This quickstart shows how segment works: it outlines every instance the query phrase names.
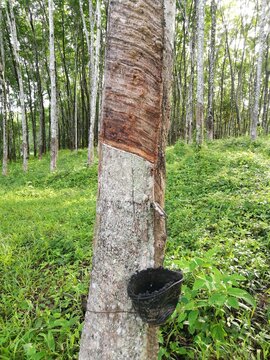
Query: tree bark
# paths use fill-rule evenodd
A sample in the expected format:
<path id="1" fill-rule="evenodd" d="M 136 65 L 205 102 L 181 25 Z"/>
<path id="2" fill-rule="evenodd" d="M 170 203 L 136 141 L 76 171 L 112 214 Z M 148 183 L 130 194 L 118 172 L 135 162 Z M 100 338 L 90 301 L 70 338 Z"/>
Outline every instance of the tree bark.
<path id="1" fill-rule="evenodd" d="M 75 58 L 74 75 L 74 148 L 77 153 L 78 149 L 78 98 L 77 89 L 78 69 L 78 35 L 77 33 L 75 46 L 74 53 Z"/>
<path id="2" fill-rule="evenodd" d="M 268 125 L 267 117 L 269 104 L 269 96 L 270 98 L 269 89 L 269 82 L 270 72 L 269 53 L 269 41 L 270 37 L 268 33 L 267 40 L 267 45 L 265 61 L 265 79 L 264 96 L 263 107 L 262 122 L 262 126 L 263 128 L 265 133 L 267 133 Z"/>
<path id="3" fill-rule="evenodd" d="M 8 146 L 7 123 L 7 96 L 6 92 L 5 69 L 5 56 L 3 38 L 2 33 L 3 35 L 3 31 L 2 20 L 3 22 L 2 13 L 2 9 L 0 4 L 0 100 L 2 113 L 2 117 L 3 147 L 2 173 L 2 174 L 7 177 L 8 169 L 7 165 L 8 163 Z"/>
<path id="4" fill-rule="evenodd" d="M 30 76 L 27 65 L 26 61 L 24 61 L 25 71 L 27 76 L 28 90 L 28 102 L 30 113 L 32 128 L 33 146 L 34 153 L 34 157 L 36 157 L 37 152 L 36 137 L 36 120 L 35 115 L 33 109 L 32 93 L 32 89 L 31 85 Z M 33 92 L 35 93 L 35 89 Z M 28 142 L 29 144 L 29 141 Z"/>
<path id="5" fill-rule="evenodd" d="M 90 118 L 89 138 L 88 141 L 88 165 L 91 166 L 94 160 L 94 128 L 96 116 L 97 96 L 98 92 L 99 72 L 100 45 L 101 37 L 101 18 L 100 1 L 98 0 L 96 2 L 96 25 L 97 29 L 96 34 L 95 55 L 94 60 L 91 66 L 92 70 L 91 78 L 92 78 L 91 100 L 90 113 L 91 113 Z M 91 33 L 93 35 L 93 30 L 91 27 Z M 93 37 L 91 34 L 91 39 L 91 41 Z M 93 0 L 89 0 L 90 3 Z"/>
<path id="6" fill-rule="evenodd" d="M 193 120 L 193 102 L 194 80 L 194 74 L 195 60 L 196 42 L 196 38 L 195 23 L 197 6 L 196 3 L 197 0 L 195 0 L 194 11 L 192 25 L 192 33 L 190 37 L 189 45 L 190 55 L 190 76 L 188 90 L 187 108 L 186 113 L 186 121 L 185 134 L 185 138 L 188 143 L 192 143 Z"/>
<path id="7" fill-rule="evenodd" d="M 50 149 L 51 153 L 50 170 L 52 171 L 56 170 L 56 164 L 58 152 L 58 126 L 57 109 L 56 86 L 55 58 L 54 37 L 54 21 L 53 17 L 54 9 L 54 5 L 53 0 L 48 0 L 49 10 L 49 35 L 50 57 L 50 71 L 51 93 L 51 142 Z"/>
<path id="8" fill-rule="evenodd" d="M 152 360 L 157 359 L 158 346 L 157 339 L 157 329 L 146 324 L 135 314 L 127 294 L 127 283 L 130 277 L 135 271 L 162 264 L 166 237 L 164 217 L 154 210 L 154 202 L 164 208 L 164 199 L 165 145 L 169 123 L 173 39 L 174 25 L 174 0 L 162 1 L 158 0 L 122 1 L 110 1 L 109 12 L 108 45 L 105 66 L 105 82 L 103 96 L 102 124 L 100 136 L 100 159 L 96 233 L 94 243 L 93 265 L 85 323 L 82 336 L 79 360 L 124 360 L 128 359 Z"/>
<path id="9" fill-rule="evenodd" d="M 205 0 L 198 0 L 197 3 L 197 91 L 196 114 L 196 145 L 201 146 L 203 141 L 204 123 L 204 74 L 203 70 L 204 42 L 204 14 Z"/>
<path id="10" fill-rule="evenodd" d="M 28 8 L 29 14 L 29 16 L 30 26 L 32 30 L 33 35 L 33 39 L 35 54 L 35 69 L 37 85 L 38 93 L 39 116 L 39 123 L 38 146 L 38 155 L 39 159 L 42 159 L 42 155 L 46 152 L 46 141 L 45 118 L 45 114 L 43 98 L 43 94 L 42 83 L 40 73 L 39 59 L 37 43 L 36 37 L 36 33 L 34 25 L 33 18 L 31 10 L 31 7 Z"/>
<path id="11" fill-rule="evenodd" d="M 254 94 L 254 102 L 252 115 L 251 124 L 250 135 L 252 140 L 256 140 L 257 134 L 257 126 L 259 123 L 259 105 L 260 89 L 262 66 L 263 54 L 265 39 L 265 33 L 264 28 L 266 19 L 268 19 L 267 14 L 267 0 L 262 0 L 261 5 L 259 31 L 259 48 L 257 60 L 256 73 L 255 87 Z"/>
<path id="12" fill-rule="evenodd" d="M 10 14 L 7 8 L 6 9 L 7 18 L 10 32 L 12 40 L 12 48 L 15 60 L 16 69 L 18 78 L 19 88 L 19 95 L 21 111 L 22 133 L 22 143 L 23 165 L 23 170 L 26 172 L 28 169 L 28 152 L 27 129 L 26 119 L 25 106 L 25 95 L 24 91 L 22 74 L 21 65 L 21 61 L 19 53 L 19 45 L 17 35 L 15 19 L 13 9 L 13 0 L 9 0 L 9 8 Z"/>
<path id="13" fill-rule="evenodd" d="M 215 57 L 215 51 L 216 53 L 215 44 L 216 22 L 216 12 L 217 6 L 215 0 L 212 0 L 211 3 L 211 39 L 210 44 L 209 63 L 209 67 L 208 90 L 208 99 L 207 130 L 207 134 L 208 140 L 212 141 L 213 140 L 214 130 L 214 122 L 213 107 L 214 85 L 214 79 Z"/>

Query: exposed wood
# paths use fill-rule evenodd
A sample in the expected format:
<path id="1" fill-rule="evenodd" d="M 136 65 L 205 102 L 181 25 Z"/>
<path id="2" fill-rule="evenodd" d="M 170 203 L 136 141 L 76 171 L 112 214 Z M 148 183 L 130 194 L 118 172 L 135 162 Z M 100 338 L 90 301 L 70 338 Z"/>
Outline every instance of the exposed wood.
<path id="1" fill-rule="evenodd" d="M 157 328 L 144 324 L 134 311 L 127 295 L 127 283 L 133 272 L 152 266 L 158 266 L 162 264 L 166 237 L 164 211 L 165 158 L 164 154 L 169 122 L 174 21 L 174 1 L 165 1 L 164 5 L 158 0 L 140 1 L 133 2 L 111 1 L 109 9 L 108 47 L 105 64 L 105 80 L 103 97 L 103 113 L 100 143 L 100 161 L 96 232 L 94 243 L 93 267 L 86 315 L 80 350 L 79 360 L 124 360 L 129 359 L 156 360 L 158 351 Z M 166 26 L 164 30 L 164 19 Z"/>

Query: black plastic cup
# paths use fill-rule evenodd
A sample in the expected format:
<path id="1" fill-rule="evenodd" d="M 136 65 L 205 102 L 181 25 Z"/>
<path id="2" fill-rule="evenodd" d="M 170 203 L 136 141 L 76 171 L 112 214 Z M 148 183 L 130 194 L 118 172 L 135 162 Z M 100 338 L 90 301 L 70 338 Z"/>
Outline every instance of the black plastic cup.
<path id="1" fill-rule="evenodd" d="M 174 271 L 160 267 L 158 268 L 149 268 L 133 274 L 129 281 L 127 290 L 128 294 L 132 301 L 133 307 L 142 319 L 143 321 L 153 325 L 159 325 L 165 323 L 166 321 L 174 311 L 178 302 L 181 291 L 181 287 L 183 280 L 183 275 L 181 271 Z"/>

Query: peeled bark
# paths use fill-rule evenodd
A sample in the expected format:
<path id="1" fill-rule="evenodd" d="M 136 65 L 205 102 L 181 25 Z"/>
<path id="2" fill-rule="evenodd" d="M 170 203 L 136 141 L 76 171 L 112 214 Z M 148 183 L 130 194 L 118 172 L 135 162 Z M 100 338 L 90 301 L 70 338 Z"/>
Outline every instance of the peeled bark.
<path id="1" fill-rule="evenodd" d="M 201 146 L 203 141 L 204 121 L 204 86 L 203 67 L 204 45 L 204 12 L 205 0 L 198 0 L 197 5 L 197 92 L 196 115 L 196 145 Z"/>
<path id="2" fill-rule="evenodd" d="M 25 108 L 25 96 L 24 91 L 22 74 L 21 65 L 21 61 L 19 53 L 19 45 L 17 35 L 15 19 L 13 11 L 13 0 L 9 0 L 9 7 L 10 13 L 6 11 L 9 28 L 12 40 L 12 48 L 15 60 L 15 64 L 18 78 L 19 90 L 19 95 L 21 111 L 22 135 L 22 143 L 23 165 L 23 170 L 26 172 L 28 169 L 28 149 L 27 132 L 27 128 Z"/>
<path id="3" fill-rule="evenodd" d="M 173 37 L 174 29 L 174 0 L 165 0 L 165 10 L 162 2 L 158 0 L 122 1 L 118 0 L 110 3 L 109 12 L 108 45 L 105 64 L 105 80 L 103 96 L 102 126 L 100 136 L 100 159 L 96 233 L 94 243 L 93 265 L 89 295 L 79 357 L 80 360 L 127 360 L 157 360 L 158 345 L 157 338 L 157 328 L 145 324 L 135 313 L 127 293 L 127 282 L 135 271 L 162 264 L 166 237 L 164 216 L 155 210 L 157 203 L 162 209 L 164 205 L 165 145 L 167 135 L 170 109 L 170 103 Z"/>
<path id="4" fill-rule="evenodd" d="M 257 126 L 259 123 L 259 106 L 260 88 L 261 78 L 262 66 L 263 54 L 265 39 L 265 33 L 264 28 L 266 19 L 269 19 L 267 15 L 267 0 L 262 0 L 261 5 L 259 32 L 259 50 L 257 59 L 256 74 L 255 86 L 254 97 L 254 102 L 252 115 L 251 124 L 250 134 L 252 140 L 256 140 L 257 134 Z"/>
<path id="5" fill-rule="evenodd" d="M 53 18 L 54 6 L 53 0 L 48 0 L 49 10 L 49 34 L 50 56 L 50 71 L 51 93 L 51 98 L 50 96 L 51 104 L 50 108 L 51 112 L 51 144 L 50 149 L 51 153 L 50 170 L 53 171 L 56 169 L 56 165 L 58 150 L 58 126 L 57 109 L 56 86 L 55 58 L 54 37 L 54 22 Z"/>

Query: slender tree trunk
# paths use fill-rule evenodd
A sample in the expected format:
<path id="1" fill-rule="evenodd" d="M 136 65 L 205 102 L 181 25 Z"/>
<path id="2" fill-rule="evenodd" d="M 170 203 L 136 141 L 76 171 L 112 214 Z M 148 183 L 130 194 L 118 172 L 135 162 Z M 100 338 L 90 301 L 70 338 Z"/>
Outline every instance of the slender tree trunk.
<path id="1" fill-rule="evenodd" d="M 220 106 L 219 119 L 218 134 L 218 138 L 222 138 L 222 133 L 223 129 L 222 127 L 223 123 L 222 119 L 223 111 L 223 104 L 224 98 L 223 100 L 224 94 L 224 83 L 225 71 L 225 67 L 227 55 L 226 47 L 225 49 L 224 56 L 222 66 L 221 78 L 220 87 Z"/>
<path id="2" fill-rule="evenodd" d="M 203 67 L 204 45 L 204 12 L 205 0 L 198 0 L 197 3 L 197 92 L 196 115 L 196 145 L 201 146 L 203 141 L 204 123 L 204 76 Z"/>
<path id="3" fill-rule="evenodd" d="M 58 126 L 57 109 L 56 86 L 55 58 L 54 39 L 54 21 L 53 17 L 54 9 L 54 5 L 53 0 L 48 0 L 49 10 L 49 34 L 50 56 L 50 71 L 51 93 L 51 147 L 50 145 L 51 157 L 50 168 L 53 172 L 56 168 L 56 164 L 58 152 Z"/>
<path id="4" fill-rule="evenodd" d="M 269 53 L 269 41 L 270 37 L 268 33 L 267 41 L 267 45 L 265 61 L 265 77 L 264 96 L 263 107 L 262 122 L 262 126 L 264 130 L 265 133 L 267 133 L 267 116 L 269 104 L 269 82 L 270 72 Z"/>
<path id="5" fill-rule="evenodd" d="M 23 165 L 23 170 L 26 172 L 28 169 L 28 149 L 27 132 L 27 128 L 25 108 L 25 96 L 24 92 L 21 65 L 21 61 L 19 53 L 18 45 L 18 41 L 16 27 L 15 19 L 13 9 L 13 0 L 9 0 L 9 5 L 10 15 L 7 8 L 6 12 L 9 26 L 9 28 L 12 40 L 12 47 L 15 60 L 17 74 L 18 78 L 19 88 L 19 95 L 21 111 L 22 133 L 22 143 Z"/>
<path id="6" fill-rule="evenodd" d="M 27 65 L 26 61 L 24 61 L 26 76 L 27 74 L 28 92 L 28 101 L 30 113 L 32 128 L 33 143 L 34 157 L 36 157 L 37 150 L 36 143 L 36 120 L 33 109 L 32 93 L 32 89 L 31 85 L 30 76 Z M 34 92 L 35 94 L 35 91 Z"/>
<path id="7" fill-rule="evenodd" d="M 215 44 L 216 22 L 216 12 L 217 6 L 215 0 L 211 0 L 211 18 L 212 22 L 211 27 L 211 39 L 210 44 L 209 63 L 209 67 L 208 90 L 208 95 L 207 128 L 207 135 L 209 141 L 213 140 L 214 130 L 214 122 L 213 107 L 214 85 L 214 79 L 215 57 Z"/>
<path id="8" fill-rule="evenodd" d="M 43 154 L 46 152 L 46 141 L 45 118 L 45 112 L 44 107 L 43 94 L 42 83 L 40 73 L 39 59 L 37 43 L 36 37 L 36 33 L 34 25 L 33 18 L 31 10 L 31 7 L 28 8 L 29 14 L 29 16 L 30 26 L 32 30 L 33 36 L 33 41 L 35 53 L 35 70 L 37 85 L 38 93 L 38 97 L 39 119 L 39 123 L 38 146 L 38 155 L 39 159 L 41 159 Z"/>
<path id="9" fill-rule="evenodd" d="M 76 38 L 75 51 L 75 66 L 74 73 L 75 71 L 74 80 L 74 148 L 77 153 L 78 149 L 78 99 L 77 88 L 78 68 L 78 34 Z"/>
<path id="10" fill-rule="evenodd" d="M 226 26 L 225 24 L 225 29 L 226 43 L 227 51 L 229 62 L 230 67 L 231 83 L 231 117 L 234 118 L 233 108 L 234 110 L 234 107 L 236 112 L 237 126 L 236 131 L 236 135 L 239 135 L 240 129 L 240 116 L 239 109 L 236 97 L 235 86 L 235 75 L 233 69 L 233 65 L 231 55 L 230 46 L 228 38 L 228 31 Z"/>
<path id="11" fill-rule="evenodd" d="M 3 35 L 3 31 L 2 20 L 3 22 L 2 13 L 2 9 L 0 4 L 0 99 L 2 114 L 2 121 L 3 143 L 3 152 L 2 169 L 2 173 L 5 177 L 7 175 L 8 169 L 7 165 L 8 163 L 8 146 L 7 125 L 7 96 L 6 92 L 5 69 L 5 56 L 3 38 L 2 33 Z"/>
<path id="12" fill-rule="evenodd" d="M 270 20 L 267 15 L 267 0 L 261 0 L 261 7 L 259 23 L 259 48 L 257 60 L 256 73 L 255 87 L 254 94 L 254 102 L 252 115 L 251 124 L 250 135 L 252 140 L 256 140 L 257 134 L 257 126 L 259 123 L 259 105 L 260 89 L 262 66 L 263 54 L 265 39 L 265 33 L 264 28 L 266 19 Z"/>
<path id="13" fill-rule="evenodd" d="M 194 74 L 195 62 L 196 40 L 196 36 L 195 23 L 197 6 L 196 3 L 197 0 L 195 0 L 194 11 L 192 25 L 192 33 L 190 37 L 189 45 L 190 57 L 190 76 L 188 90 L 187 108 L 186 113 L 186 123 L 185 138 L 188 143 L 192 143 L 193 120 L 193 102 L 194 80 Z"/>
<path id="14" fill-rule="evenodd" d="M 102 125 L 100 137 L 100 152 L 99 189 L 96 231 L 92 272 L 88 303 L 79 356 L 79 360 L 128 360 L 156 360 L 158 348 L 157 337 L 157 328 L 146 324 L 135 314 L 127 294 L 127 283 L 130 277 L 135 271 L 162 264 L 166 235 L 164 214 L 153 209 L 164 207 L 165 140 L 167 136 L 168 123 L 170 110 L 169 102 L 171 87 L 172 53 L 174 25 L 174 0 L 165 0 L 165 10 L 162 2 L 157 0 L 134 2 L 123 2 L 118 0 L 110 2 L 109 11 L 108 46 L 106 58 Z"/>
<path id="15" fill-rule="evenodd" d="M 92 64 L 92 78 L 91 101 L 91 113 L 89 133 L 88 148 L 88 165 L 91 166 L 94 160 L 94 128 L 96 116 L 97 98 L 98 91 L 99 75 L 99 60 L 100 56 L 101 26 L 101 19 L 100 0 L 96 0 L 96 23 L 97 29 L 96 36 L 95 53 L 94 64 Z M 93 31 L 91 28 L 91 35 Z M 89 0 L 90 3 L 93 0 Z"/>

